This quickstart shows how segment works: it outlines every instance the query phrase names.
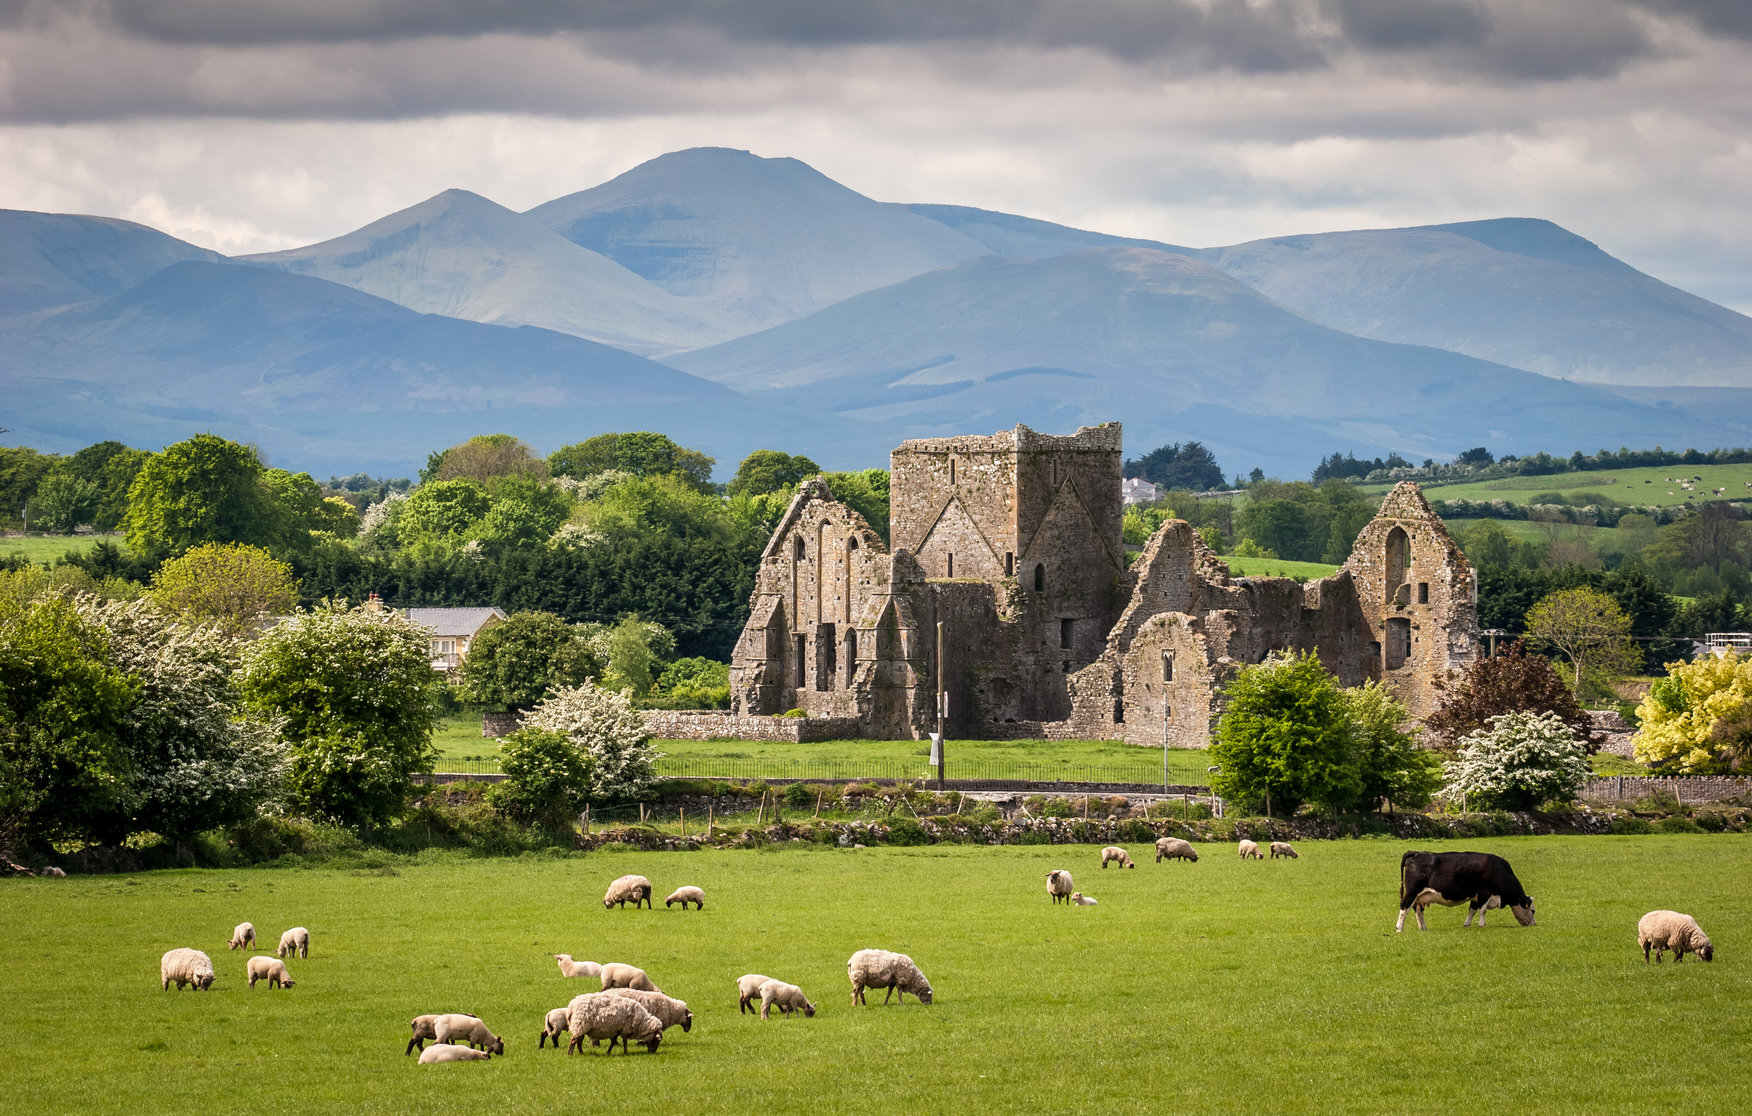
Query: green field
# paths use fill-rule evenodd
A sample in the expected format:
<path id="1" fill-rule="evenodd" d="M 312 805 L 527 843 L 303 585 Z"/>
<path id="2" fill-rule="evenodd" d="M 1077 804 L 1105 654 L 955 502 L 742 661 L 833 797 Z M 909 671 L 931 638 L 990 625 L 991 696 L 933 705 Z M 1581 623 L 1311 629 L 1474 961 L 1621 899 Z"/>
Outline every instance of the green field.
<path id="1" fill-rule="evenodd" d="M 1340 567 L 1323 563 L 1295 561 L 1273 558 L 1249 558 L 1223 554 L 1220 558 L 1236 576 L 1287 577 L 1302 581 L 1312 580 L 1336 574 Z"/>
<path id="2" fill-rule="evenodd" d="M 17 535 L 0 537 L 0 557 L 21 554 L 30 561 L 41 563 L 50 563 L 71 551 L 81 553 L 91 549 L 100 541 L 108 541 L 126 550 L 124 535 L 109 535 L 51 536 L 37 536 Z"/>
<path id="3" fill-rule="evenodd" d="M 1752 464 L 1692 466 L 1677 465 L 1592 472 L 1574 472 L 1532 477 L 1511 477 L 1472 483 L 1423 485 L 1428 499 L 1503 500 L 1525 504 L 1538 494 L 1554 492 L 1567 494 L 1598 493 L 1622 505 L 1696 505 L 1715 499 L 1752 500 Z M 1665 478 L 1699 478 L 1690 493 Z M 1379 494 L 1389 491 L 1391 485 L 1369 485 L 1363 490 Z M 1713 488 L 1725 488 L 1723 497 L 1712 496 Z"/>
<path id="4" fill-rule="evenodd" d="M 1500 911 L 1486 930 L 1462 930 L 1463 911 L 1432 907 L 1430 932 L 1393 934 L 1400 841 L 1302 842 L 1300 861 L 1242 863 L 1216 845 L 1195 866 L 1173 862 L 1100 872 L 1093 846 L 872 848 L 646 854 L 618 850 L 565 859 L 469 860 L 441 857 L 392 869 L 181 871 L 114 877 L 0 881 L 0 996 L 11 1010 L 7 1094 L 21 1112 L 631 1112 L 1402 1112 L 1468 1103 L 1536 1112 L 1726 1112 L 1741 1107 L 1752 1035 L 1746 836 L 1479 839 L 1466 845 L 1507 855 L 1538 903 L 1539 925 L 1524 929 Z M 637 963 L 696 1013 L 692 1033 L 667 1032 L 659 1053 L 569 1055 L 535 1049 L 543 1014 L 594 984 L 559 977 L 550 953 Z M 507 1040 L 507 1055 L 490 1063 L 421 1067 L 403 1052 L 412 1015 L 449 1010 L 476 1012 Z M 851 1007 L 843 963 L 864 946 L 909 952 L 934 984 L 933 1005 Z M 1717 963 L 1646 966 L 1633 944 L 1637 917 L 1662 906 L 1696 914 L 1719 949 Z M 224 949 L 232 924 L 247 918 L 270 943 L 291 923 L 311 928 L 311 957 L 289 963 L 297 988 L 245 987 L 242 956 Z M 754 970 L 799 983 L 820 1007 L 815 1018 L 762 1022 L 736 1014 L 734 978 Z M 628 871 L 650 875 L 660 896 L 684 882 L 706 889 L 706 910 L 603 911 L 598 900 L 608 880 Z M 180 944 L 205 949 L 222 978 L 210 993 L 159 991 L 158 956 Z M 1069 867 L 1100 907 L 1053 907 L 1044 891 L 1044 872 Z"/>

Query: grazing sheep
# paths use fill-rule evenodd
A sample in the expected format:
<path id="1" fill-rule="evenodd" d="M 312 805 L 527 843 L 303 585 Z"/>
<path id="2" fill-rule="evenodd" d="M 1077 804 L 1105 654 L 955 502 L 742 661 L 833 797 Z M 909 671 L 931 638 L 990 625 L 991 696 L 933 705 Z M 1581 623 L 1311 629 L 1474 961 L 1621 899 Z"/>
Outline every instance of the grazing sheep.
<path id="1" fill-rule="evenodd" d="M 493 1034 L 478 1017 L 462 1014 L 443 1014 L 435 1018 L 433 1028 L 438 1043 L 465 1043 L 471 1047 L 486 1049 L 495 1054 L 504 1055 L 504 1039 Z"/>
<path id="2" fill-rule="evenodd" d="M 290 957 L 295 951 L 300 958 L 308 958 L 309 932 L 305 927 L 293 927 L 282 934 L 275 955 L 282 958 Z"/>
<path id="3" fill-rule="evenodd" d="M 607 994 L 621 996 L 637 1002 L 664 1024 L 665 1028 L 678 1026 L 685 1032 L 691 1031 L 693 1014 L 685 1002 L 659 992 L 622 988 L 610 989 Z"/>
<path id="4" fill-rule="evenodd" d="M 1156 840 L 1156 862 L 1160 863 L 1163 859 L 1179 859 L 1196 863 L 1199 858 L 1196 849 L 1188 842 L 1180 838 L 1163 837 Z"/>
<path id="5" fill-rule="evenodd" d="M 1257 843 L 1249 839 L 1242 839 L 1238 845 L 1239 858 L 1243 860 L 1252 859 L 1263 859 Z"/>
<path id="6" fill-rule="evenodd" d="M 633 902 L 636 910 L 641 904 L 649 908 L 652 904 L 653 886 L 647 878 L 639 875 L 627 875 L 616 879 L 610 885 L 603 899 L 605 909 L 611 908 L 618 904 L 624 908 L 625 902 Z"/>
<path id="7" fill-rule="evenodd" d="M 630 965 L 619 963 L 608 963 L 601 967 L 600 977 L 602 990 L 606 991 L 617 988 L 627 988 L 644 991 L 655 992 L 661 991 L 649 978 L 643 969 Z"/>
<path id="8" fill-rule="evenodd" d="M 412 1035 L 403 1054 L 411 1053 L 417 1049 L 423 1050 L 425 1041 L 437 1041 L 435 1025 L 441 1014 L 429 1014 L 415 1017 L 410 1024 Z"/>
<path id="9" fill-rule="evenodd" d="M 777 980 L 769 980 L 760 987 L 759 992 L 761 1001 L 760 1018 L 764 1020 L 768 1018 L 770 1009 L 774 1004 L 778 1005 L 783 1015 L 790 1015 L 800 1010 L 805 1017 L 813 1017 L 816 1009 L 814 1004 L 807 1000 L 802 990 L 797 986 Z"/>
<path id="10" fill-rule="evenodd" d="M 560 1033 L 569 1031 L 569 1007 L 561 1007 L 550 1010 L 546 1015 L 542 1032 L 538 1041 L 538 1049 L 543 1048 L 548 1039 L 552 1039 L 554 1049 L 559 1050 L 558 1038 Z"/>
<path id="11" fill-rule="evenodd" d="M 558 961 L 559 969 L 563 977 L 571 978 L 580 977 L 600 977 L 601 967 L 598 963 L 587 961 L 574 961 L 571 954 L 556 954 L 552 956 Z"/>
<path id="12" fill-rule="evenodd" d="M 865 988 L 887 988 L 884 1004 L 898 991 L 903 1005 L 905 994 L 910 991 L 925 1005 L 932 1003 L 932 986 L 908 955 L 875 949 L 865 949 L 854 953 L 848 960 L 848 976 L 852 985 L 852 1001 L 854 1005 L 866 1003 L 864 992 Z"/>
<path id="13" fill-rule="evenodd" d="M 1068 900 L 1073 888 L 1073 879 L 1070 873 L 1064 870 L 1053 870 L 1046 874 L 1046 888 L 1055 906 L 1062 900 Z"/>
<path id="14" fill-rule="evenodd" d="M 770 980 L 775 979 L 763 975 L 750 973 L 738 978 L 739 1014 L 747 1013 L 755 1011 L 750 1002 L 759 996 L 759 988 Z"/>
<path id="15" fill-rule="evenodd" d="M 1082 906 L 1091 906 L 1098 905 L 1098 900 L 1084 895 L 1080 892 L 1075 892 L 1070 898 L 1071 904 Z"/>
<path id="16" fill-rule="evenodd" d="M 286 988 L 294 987 L 295 982 L 289 976 L 284 963 L 280 959 L 263 955 L 249 957 L 246 967 L 249 988 L 253 988 L 258 980 L 267 979 L 269 988 L 277 987 Z"/>
<path id="17" fill-rule="evenodd" d="M 639 1003 L 626 997 L 605 993 L 587 993 L 574 998 L 568 1007 L 570 1039 L 566 1053 L 581 1052 L 584 1040 L 589 1039 L 594 1046 L 605 1038 L 609 1040 L 609 1051 L 611 1055 L 617 1040 L 626 1053 L 628 1038 L 641 1042 L 653 1054 L 658 1048 L 664 1028 L 662 1023 Z"/>
<path id="18" fill-rule="evenodd" d="M 252 950 L 258 948 L 257 937 L 253 924 L 246 921 L 237 925 L 228 944 L 229 950 L 236 950 L 247 947 Z"/>
<path id="19" fill-rule="evenodd" d="M 1299 859 L 1299 855 L 1288 842 L 1272 842 L 1269 846 L 1270 858 L 1275 859 L 1280 857 L 1292 859 Z"/>
<path id="20" fill-rule="evenodd" d="M 53 878 L 65 878 L 66 874 L 64 870 L 57 866 L 50 865 L 42 868 L 38 874 L 40 877 Z"/>
<path id="21" fill-rule="evenodd" d="M 1109 846 L 1102 849 L 1101 854 L 1101 866 L 1104 871 L 1107 867 L 1110 861 L 1118 863 L 1122 868 L 1136 868 L 1126 849 L 1115 846 Z"/>
<path id="22" fill-rule="evenodd" d="M 170 950 L 164 954 L 161 960 L 161 980 L 163 990 L 168 990 L 170 983 L 174 980 L 179 991 L 191 984 L 195 990 L 209 990 L 216 978 L 214 967 L 209 957 L 203 951 L 185 947 Z"/>
<path id="23" fill-rule="evenodd" d="M 1662 953 L 1669 949 L 1675 953 L 1675 964 L 1681 963 L 1686 952 L 1694 953 L 1705 962 L 1713 961 L 1713 947 L 1710 940 L 1691 916 L 1668 910 L 1656 910 L 1646 914 L 1638 921 L 1638 944 L 1642 948 L 1647 964 L 1652 949 L 1655 963 L 1660 964 Z"/>
<path id="24" fill-rule="evenodd" d="M 666 898 L 665 903 L 667 909 L 671 904 L 679 902 L 685 911 L 690 902 L 696 905 L 696 909 L 703 909 L 703 890 L 696 886 L 684 886 L 678 888 Z"/>
<path id="25" fill-rule="evenodd" d="M 423 1048 L 418 1061 L 421 1065 L 430 1064 L 490 1060 L 492 1056 L 489 1052 L 451 1044 L 436 1044 L 429 1048 Z"/>

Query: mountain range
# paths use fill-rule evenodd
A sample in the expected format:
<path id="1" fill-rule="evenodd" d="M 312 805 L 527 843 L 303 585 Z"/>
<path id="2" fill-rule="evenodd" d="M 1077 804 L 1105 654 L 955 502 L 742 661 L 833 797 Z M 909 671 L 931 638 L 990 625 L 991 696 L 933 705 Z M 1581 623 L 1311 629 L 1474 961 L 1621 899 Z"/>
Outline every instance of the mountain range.
<path id="1" fill-rule="evenodd" d="M 1300 476 L 1331 450 L 1441 457 L 1480 443 L 1500 452 L 1752 443 L 1752 319 L 1662 283 L 1549 222 L 1524 218 L 1289 237 L 1204 249 L 1126 238 L 966 206 L 878 203 L 793 160 L 698 148 L 659 157 L 603 184 L 518 213 L 468 191 L 450 190 L 333 239 L 298 249 L 230 260 L 145 227 L 109 218 L 0 211 L 0 424 L 22 443 L 65 451 L 105 437 L 153 446 L 205 428 L 255 442 L 279 462 L 317 471 L 408 470 L 429 451 L 471 434 L 505 429 L 546 449 L 609 429 L 660 429 L 719 458 L 721 472 L 755 447 L 806 453 L 829 468 L 877 465 L 900 438 L 1030 425 L 1048 432 L 1119 419 L 1135 453 L 1166 441 L 1203 440 L 1228 468 Z"/>

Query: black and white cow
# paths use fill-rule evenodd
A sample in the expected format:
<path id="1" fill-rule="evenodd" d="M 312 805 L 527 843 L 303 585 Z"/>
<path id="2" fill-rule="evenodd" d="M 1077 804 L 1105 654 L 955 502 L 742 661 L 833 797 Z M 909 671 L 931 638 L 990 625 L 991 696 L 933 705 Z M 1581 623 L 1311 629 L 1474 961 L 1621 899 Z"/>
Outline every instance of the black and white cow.
<path id="1" fill-rule="evenodd" d="M 1406 852 L 1401 859 L 1400 911 L 1396 931 L 1403 931 L 1407 910 L 1415 910 L 1419 930 L 1427 929 L 1423 911 L 1430 903 L 1453 907 L 1467 902 L 1469 909 L 1465 925 L 1470 926 L 1473 914 L 1477 914 L 1480 927 L 1484 927 L 1484 911 L 1506 905 L 1522 926 L 1535 925 L 1533 898 L 1526 893 L 1506 860 L 1493 854 L 1465 852 Z"/>

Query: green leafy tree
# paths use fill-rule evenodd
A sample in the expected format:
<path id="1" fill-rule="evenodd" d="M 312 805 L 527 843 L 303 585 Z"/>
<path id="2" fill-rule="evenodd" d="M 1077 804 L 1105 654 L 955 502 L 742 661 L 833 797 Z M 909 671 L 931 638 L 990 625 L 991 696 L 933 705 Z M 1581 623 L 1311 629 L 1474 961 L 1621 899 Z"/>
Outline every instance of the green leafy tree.
<path id="1" fill-rule="evenodd" d="M 479 522 L 469 530 L 469 536 L 483 542 L 501 545 L 523 545 L 546 542 L 565 521 L 575 507 L 573 501 L 558 485 L 526 477 L 509 477 L 500 480 L 491 493 L 491 506 Z"/>
<path id="2" fill-rule="evenodd" d="M 889 537 L 890 503 L 889 472 L 885 469 L 874 468 L 853 472 L 831 472 L 824 475 L 836 499 L 857 511 L 886 543 Z"/>
<path id="3" fill-rule="evenodd" d="M 563 447 L 549 456 L 548 465 L 552 474 L 582 480 L 607 470 L 618 470 L 643 478 L 678 475 L 695 489 L 703 491 L 710 487 L 714 460 L 698 451 L 680 446 L 663 434 L 647 431 L 601 434 L 576 444 Z"/>
<path id="4" fill-rule="evenodd" d="M 412 492 L 400 514 L 397 529 L 402 546 L 461 540 L 484 519 L 491 507 L 491 502 L 485 489 L 478 481 L 459 478 L 426 482 Z"/>
<path id="5" fill-rule="evenodd" d="M 506 778 L 492 789 L 493 803 L 512 817 L 532 822 L 551 830 L 570 830 L 571 821 L 591 798 L 594 781 L 594 761 L 589 751 L 562 732 L 523 727 L 501 741 L 501 768 Z"/>
<path id="6" fill-rule="evenodd" d="M 1238 529 L 1261 549 L 1271 551 L 1283 558 L 1294 560 L 1319 560 L 1320 553 L 1315 550 L 1315 534 L 1308 509 L 1296 501 L 1282 498 L 1251 499 L 1236 517 Z"/>
<path id="7" fill-rule="evenodd" d="M 527 444 L 510 434 L 479 435 L 443 451 L 434 479 L 447 480 L 462 478 L 473 480 L 492 492 L 499 480 L 507 478 L 542 480 L 549 476 L 548 466 Z"/>
<path id="8" fill-rule="evenodd" d="M 1543 598 L 1526 615 L 1528 638 L 1550 645 L 1568 658 L 1574 671 L 1574 685 L 1578 700 L 1584 673 L 1629 673 L 1637 668 L 1639 659 L 1631 639 L 1632 621 L 1613 598 L 1591 587 L 1559 590 Z"/>
<path id="9" fill-rule="evenodd" d="M 1443 751 L 1453 754 L 1462 738 L 1488 728 L 1495 717 L 1512 712 L 1550 713 L 1556 715 L 1579 737 L 1595 748 L 1593 723 L 1568 686 L 1546 658 L 1528 653 L 1523 642 L 1516 639 L 1494 656 L 1478 658 L 1469 666 L 1462 680 L 1450 689 L 1439 707 L 1425 722 L 1425 727 Z"/>
<path id="10" fill-rule="evenodd" d="M 263 469 L 253 449 L 211 434 L 200 434 L 152 456 L 140 469 L 130 489 L 128 509 L 124 521 L 128 545 L 137 552 L 173 555 L 206 542 L 235 542 L 256 545 L 272 545 L 281 528 L 275 506 L 261 484 Z"/>
<path id="11" fill-rule="evenodd" d="M 563 734 L 590 757 L 592 766 L 591 799 L 598 802 L 637 800 L 648 796 L 657 781 L 651 764 L 662 755 L 652 751 L 643 718 L 623 693 L 588 684 L 560 690 L 539 704 L 525 720 L 523 727 Z"/>
<path id="12" fill-rule="evenodd" d="M 729 708 L 729 664 L 701 657 L 683 657 L 666 665 L 643 704 L 646 708 L 691 709 Z"/>
<path id="13" fill-rule="evenodd" d="M 757 495 L 791 490 L 802 480 L 820 473 L 821 469 L 814 461 L 804 456 L 787 454 L 780 451 L 762 449 L 753 451 L 741 463 L 726 489 L 728 495 Z"/>
<path id="14" fill-rule="evenodd" d="M 1562 719 L 1551 713 L 1515 712 L 1496 717 L 1489 727 L 1462 738 L 1457 758 L 1447 766 L 1447 793 L 1481 807 L 1529 811 L 1547 801 L 1569 801 L 1592 772 L 1582 742 Z"/>
<path id="15" fill-rule="evenodd" d="M 1124 477 L 1142 477 L 1161 487 L 1197 491 L 1221 488 L 1224 482 L 1223 473 L 1213 454 L 1199 442 L 1191 441 L 1183 445 L 1178 443 L 1162 446 L 1134 460 L 1125 461 Z"/>
<path id="16" fill-rule="evenodd" d="M 245 709 L 258 718 L 278 724 L 289 751 L 288 792 L 293 806 L 311 815 L 355 826 L 380 825 L 400 812 L 412 787 L 411 776 L 432 762 L 431 735 L 437 719 L 437 682 L 429 662 L 429 629 L 413 624 L 399 613 L 331 604 L 295 616 L 267 631 L 244 650 L 241 686 Z"/>
<path id="17" fill-rule="evenodd" d="M 1444 780 L 1440 756 L 1418 746 L 1406 707 L 1381 683 L 1371 682 L 1344 692 L 1353 738 L 1354 759 L 1361 781 L 1357 804 L 1371 810 L 1383 802 L 1414 810 L 1425 806 Z"/>
<path id="18" fill-rule="evenodd" d="M 152 581 L 151 595 L 160 606 L 192 623 L 212 624 L 231 639 L 253 635 L 267 618 L 292 612 L 298 601 L 298 585 L 290 566 L 260 548 L 240 544 L 209 544 L 195 547 L 160 566 Z"/>
<path id="19" fill-rule="evenodd" d="M 641 620 L 636 616 L 630 616 L 613 625 L 586 625 L 586 638 L 597 657 L 606 667 L 602 681 L 603 686 L 629 693 L 635 699 L 644 697 L 650 690 L 664 661 L 673 656 L 675 645 L 674 636 L 662 625 Z"/>
<path id="20" fill-rule="evenodd" d="M 0 525 L 21 526 L 26 507 L 35 496 L 40 485 L 57 459 L 28 447 L 0 447 Z"/>
<path id="21" fill-rule="evenodd" d="M 1325 671 L 1315 654 L 1276 657 L 1240 669 L 1225 691 L 1228 707 L 1221 719 L 1209 755 L 1220 768 L 1212 782 L 1214 792 L 1249 809 L 1268 803 L 1274 811 L 1293 812 L 1301 803 L 1314 803 L 1333 811 L 1353 805 L 1363 787 L 1353 756 L 1353 735 L 1347 699 L 1336 679 Z"/>
<path id="22" fill-rule="evenodd" d="M 34 510 L 33 525 L 48 532 L 71 535 L 78 527 L 91 524 L 95 520 L 101 501 L 101 491 L 97 485 L 70 472 L 51 469 L 39 486 L 31 503 Z"/>
<path id="23" fill-rule="evenodd" d="M 581 684 L 602 674 L 602 664 L 591 648 L 587 634 L 555 614 L 540 611 L 518 612 L 485 628 L 472 642 L 458 675 L 459 694 L 467 701 L 501 710 L 527 710 L 557 690 Z"/>
<path id="24" fill-rule="evenodd" d="M 1720 657 L 1705 657 L 1694 662 L 1668 664 L 1668 676 L 1657 680 L 1637 709 L 1640 728 L 1634 739 L 1636 758 L 1642 762 L 1667 766 L 1686 774 L 1706 774 L 1743 770 L 1752 759 L 1752 656 L 1731 654 Z"/>

